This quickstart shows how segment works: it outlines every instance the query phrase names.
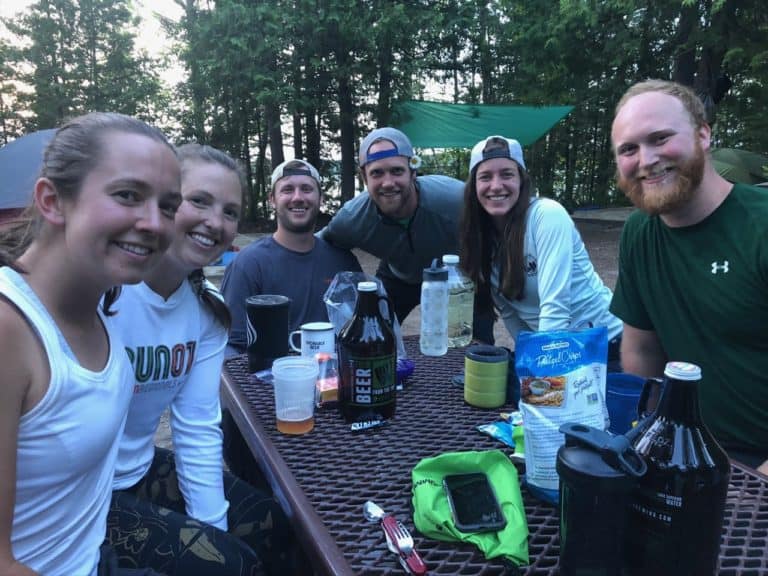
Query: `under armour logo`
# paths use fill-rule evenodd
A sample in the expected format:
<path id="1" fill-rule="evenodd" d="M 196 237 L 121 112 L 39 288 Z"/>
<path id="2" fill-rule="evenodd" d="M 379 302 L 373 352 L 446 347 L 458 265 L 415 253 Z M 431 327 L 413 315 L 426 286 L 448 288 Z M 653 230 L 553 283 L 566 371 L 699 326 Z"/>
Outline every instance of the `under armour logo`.
<path id="1" fill-rule="evenodd" d="M 725 260 L 721 265 L 717 261 L 711 262 L 711 274 L 717 274 L 719 270 L 725 273 L 729 273 L 729 261 Z"/>

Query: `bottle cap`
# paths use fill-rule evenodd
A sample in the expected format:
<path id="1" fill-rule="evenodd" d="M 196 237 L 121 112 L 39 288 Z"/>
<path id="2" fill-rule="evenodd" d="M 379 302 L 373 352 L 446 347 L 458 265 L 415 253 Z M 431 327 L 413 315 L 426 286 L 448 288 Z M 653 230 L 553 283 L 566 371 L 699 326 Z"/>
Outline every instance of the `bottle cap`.
<path id="1" fill-rule="evenodd" d="M 357 284 L 358 291 L 363 292 L 376 292 L 378 288 L 377 283 L 372 281 L 362 281 Z"/>
<path id="2" fill-rule="evenodd" d="M 447 254 L 442 256 L 442 260 L 444 264 L 452 264 L 454 265 L 459 263 L 459 256 L 454 254 Z"/>
<path id="3" fill-rule="evenodd" d="M 444 267 L 438 266 L 438 262 L 437 259 L 433 259 L 432 264 L 429 268 L 425 268 L 423 271 L 423 281 L 448 281 L 448 269 Z"/>
<path id="4" fill-rule="evenodd" d="M 691 363 L 685 362 L 674 361 L 666 363 L 664 374 L 669 378 L 686 381 L 696 381 L 701 379 L 701 370 L 699 366 Z"/>

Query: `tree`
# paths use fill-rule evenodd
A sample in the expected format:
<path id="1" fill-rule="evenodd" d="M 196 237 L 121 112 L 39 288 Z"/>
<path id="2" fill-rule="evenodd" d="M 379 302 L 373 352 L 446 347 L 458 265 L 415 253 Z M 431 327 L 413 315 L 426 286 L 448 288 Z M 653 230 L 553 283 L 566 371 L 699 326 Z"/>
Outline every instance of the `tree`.
<path id="1" fill-rule="evenodd" d="M 721 142 L 766 146 L 768 122 L 762 91 L 768 77 L 765 43 L 766 12 L 757 0 L 562 0 L 554 5 L 544 0 L 412 0 L 222 0 L 199 7 L 197 0 L 176 0 L 188 8 L 187 25 L 198 20 L 183 36 L 190 78 L 181 91 L 190 103 L 182 118 L 189 134 L 220 144 L 253 161 L 254 185 L 260 191 L 267 175 L 270 156 L 273 164 L 282 159 L 284 137 L 295 152 L 340 180 L 342 202 L 355 194 L 356 144 L 361 134 L 376 126 L 398 122 L 392 114 L 396 101 L 419 96 L 443 99 L 443 91 L 452 101 L 533 105 L 573 104 L 576 110 L 527 151 L 525 157 L 539 190 L 571 206 L 624 201 L 614 186 L 610 131 L 614 105 L 629 85 L 647 77 L 672 78 L 693 70 L 685 82 L 705 86 L 714 100 L 721 98 L 715 139 Z M 466 151 L 442 154 L 463 174 Z M 340 170 L 329 170 L 325 159 L 341 154 Z M 253 205 L 264 206 L 261 191 L 253 197 Z M 734 84 L 730 91 L 723 91 L 725 76 Z"/>
<path id="2" fill-rule="evenodd" d="M 0 39 L 0 146 L 17 137 L 23 133 L 23 120 L 18 102 L 20 97 L 16 84 L 13 79 L 17 73 L 11 63 L 13 50 L 9 44 Z"/>
<path id="3" fill-rule="evenodd" d="M 61 123 L 68 117 L 94 110 L 110 110 L 148 118 L 152 109 L 152 100 L 160 90 L 160 84 L 150 59 L 145 55 L 137 55 L 134 48 L 136 20 L 131 14 L 126 0 L 38 0 L 16 21 L 7 23 L 10 31 L 29 43 L 16 53 L 16 64 L 31 68 L 31 72 L 17 75 L 19 80 L 31 86 L 32 92 L 20 100 L 33 112 L 30 128 L 51 128 Z"/>

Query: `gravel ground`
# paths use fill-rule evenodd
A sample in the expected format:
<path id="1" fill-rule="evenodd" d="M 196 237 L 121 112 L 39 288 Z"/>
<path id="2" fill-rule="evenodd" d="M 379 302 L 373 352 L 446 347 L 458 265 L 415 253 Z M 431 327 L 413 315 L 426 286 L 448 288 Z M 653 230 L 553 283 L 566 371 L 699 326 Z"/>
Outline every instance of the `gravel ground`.
<path id="1" fill-rule="evenodd" d="M 581 234 L 596 270 L 606 285 L 613 290 L 618 273 L 618 241 L 622 226 L 629 209 L 617 209 L 613 210 L 597 210 L 575 215 L 574 219 Z M 155 439 L 156 445 L 172 449 L 167 411 L 162 418 Z M 419 308 L 415 308 L 402 325 L 403 335 L 415 335 L 419 334 L 420 320 Z M 378 264 L 378 259 L 358 250 L 354 250 L 362 267 L 367 273 L 374 274 Z M 502 323 L 498 321 L 493 329 L 497 345 L 515 348 Z M 205 271 L 209 278 L 218 285 L 223 271 L 221 268 L 210 268 Z M 236 243 L 240 245 L 245 245 L 259 235 L 241 235 Z"/>

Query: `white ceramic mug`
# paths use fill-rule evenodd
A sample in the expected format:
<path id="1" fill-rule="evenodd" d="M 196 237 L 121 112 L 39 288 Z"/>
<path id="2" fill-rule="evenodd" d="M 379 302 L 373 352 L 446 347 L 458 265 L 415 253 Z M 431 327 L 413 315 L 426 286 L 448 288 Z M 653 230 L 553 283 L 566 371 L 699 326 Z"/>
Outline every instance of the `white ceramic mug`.
<path id="1" fill-rule="evenodd" d="M 301 329 L 292 332 L 289 336 L 289 345 L 293 351 L 300 352 L 302 356 L 309 357 L 314 357 L 315 354 L 323 352 L 330 353 L 335 353 L 335 336 L 333 323 L 327 322 L 312 322 L 301 325 Z M 300 335 L 300 347 L 295 344 L 295 335 Z"/>

